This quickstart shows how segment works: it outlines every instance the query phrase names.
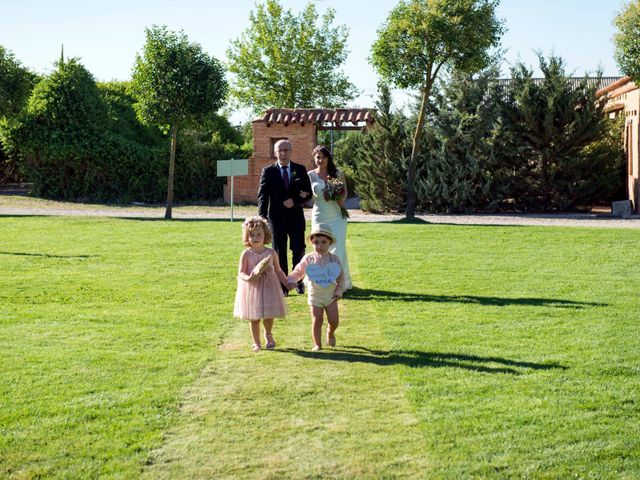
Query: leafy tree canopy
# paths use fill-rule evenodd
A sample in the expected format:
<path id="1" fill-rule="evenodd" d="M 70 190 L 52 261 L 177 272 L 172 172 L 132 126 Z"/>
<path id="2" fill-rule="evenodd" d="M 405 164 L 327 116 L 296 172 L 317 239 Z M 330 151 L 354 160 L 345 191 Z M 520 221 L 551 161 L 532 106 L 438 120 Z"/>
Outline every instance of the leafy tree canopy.
<path id="1" fill-rule="evenodd" d="M 240 38 L 232 42 L 231 46 L 227 51 L 230 71 L 237 76 L 231 91 L 238 102 L 251 108 L 256 112 L 269 108 L 337 107 L 354 98 L 356 93 L 356 88 L 339 69 L 346 59 L 348 53 L 346 46 L 349 32 L 345 26 L 333 27 L 334 11 L 330 8 L 320 17 L 313 3 L 309 3 L 298 16 L 282 7 L 277 0 L 267 0 L 265 4 L 260 4 L 250 14 L 250 25 Z"/>
<path id="2" fill-rule="evenodd" d="M 382 76 L 401 88 L 423 87 L 427 82 L 433 83 L 442 67 L 449 66 L 463 72 L 472 72 L 480 70 L 490 63 L 491 58 L 489 49 L 497 45 L 504 30 L 503 23 L 495 17 L 495 9 L 500 0 L 401 0 L 378 32 L 378 38 L 372 48 L 372 62 Z"/>
<path id="3" fill-rule="evenodd" d="M 618 30 L 614 37 L 615 47 L 615 57 L 620 68 L 625 74 L 631 76 L 636 82 L 640 81 L 640 0 L 634 0 L 627 4 L 615 18 L 614 23 Z"/>
<path id="4" fill-rule="evenodd" d="M 154 26 L 146 30 L 146 41 L 141 55 L 137 54 L 132 79 L 132 92 L 138 101 L 136 108 L 143 122 L 166 126 L 178 122 L 194 120 L 216 111 L 222 106 L 227 90 L 227 86 L 222 65 L 214 58 L 203 52 L 199 44 L 191 43 L 183 32 L 175 32 L 168 30 L 166 26 Z"/>
<path id="5" fill-rule="evenodd" d="M 25 68 L 15 58 L 12 52 L 0 45 L 0 118 L 15 116 L 24 106 L 37 79 L 36 75 Z"/>

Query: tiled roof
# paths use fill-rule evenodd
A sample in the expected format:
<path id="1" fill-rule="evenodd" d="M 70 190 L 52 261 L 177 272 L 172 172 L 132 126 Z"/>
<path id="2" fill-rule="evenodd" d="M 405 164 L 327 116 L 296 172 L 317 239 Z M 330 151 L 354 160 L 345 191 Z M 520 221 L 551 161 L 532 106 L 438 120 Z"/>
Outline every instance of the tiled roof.
<path id="1" fill-rule="evenodd" d="M 333 109 L 320 108 L 318 109 L 270 109 L 266 111 L 263 117 L 253 120 L 264 122 L 268 124 L 279 123 L 286 125 L 293 123 L 303 124 L 308 123 L 324 124 L 331 123 L 337 126 L 343 123 L 350 123 L 357 125 L 362 122 L 369 124 L 374 123 L 374 115 L 372 109 L 362 108 L 355 108 Z"/>
<path id="2" fill-rule="evenodd" d="M 624 77 L 618 77 L 618 80 L 602 87 L 598 90 L 597 94 L 600 95 L 607 94 L 621 87 L 626 86 L 629 88 L 635 88 L 635 85 L 632 80 L 628 75 Z"/>

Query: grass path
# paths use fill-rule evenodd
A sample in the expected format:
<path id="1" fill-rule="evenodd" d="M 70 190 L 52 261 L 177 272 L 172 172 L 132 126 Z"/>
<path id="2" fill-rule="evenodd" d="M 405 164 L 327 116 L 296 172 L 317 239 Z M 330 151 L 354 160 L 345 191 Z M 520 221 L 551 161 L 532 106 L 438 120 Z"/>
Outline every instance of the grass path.
<path id="1" fill-rule="evenodd" d="M 635 479 L 640 477 L 640 299 L 637 284 L 640 274 L 640 253 L 636 231 L 619 229 L 505 227 L 353 223 L 349 231 L 349 251 L 356 286 L 342 303 L 338 347 L 312 355 L 307 298 L 294 294 L 289 298 L 290 316 L 276 324 L 277 351 L 252 353 L 248 324 L 231 318 L 241 225 L 224 221 L 162 221 L 96 218 L 0 217 L 0 479 L 180 478 L 574 478 Z"/>
<path id="2" fill-rule="evenodd" d="M 424 451 L 424 439 L 397 372 L 372 352 L 389 349 L 380 329 L 378 318 L 354 313 L 354 306 L 347 301 L 341 304 L 343 321 L 338 333 L 339 346 L 315 353 L 310 351 L 310 323 L 305 296 L 292 295 L 289 299 L 290 312 L 287 319 L 276 321 L 275 334 L 278 345 L 277 351 L 250 352 L 249 324 L 240 321 L 218 349 L 216 356 L 186 393 L 177 424 L 170 432 L 167 443 L 154 456 L 154 463 L 146 471 L 145 478 L 367 478 L 418 477 L 430 461 Z M 357 257 L 353 264 L 357 273 Z"/>

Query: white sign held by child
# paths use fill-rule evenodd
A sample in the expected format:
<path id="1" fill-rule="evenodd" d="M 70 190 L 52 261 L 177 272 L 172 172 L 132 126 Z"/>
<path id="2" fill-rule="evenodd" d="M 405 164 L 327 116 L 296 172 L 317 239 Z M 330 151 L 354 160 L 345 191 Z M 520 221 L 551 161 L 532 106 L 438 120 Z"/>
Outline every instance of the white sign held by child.
<path id="1" fill-rule="evenodd" d="M 334 283 L 340 274 L 341 268 L 339 264 L 334 262 L 331 262 L 323 266 L 316 264 L 309 264 L 306 268 L 306 274 L 311 281 L 325 288 Z"/>

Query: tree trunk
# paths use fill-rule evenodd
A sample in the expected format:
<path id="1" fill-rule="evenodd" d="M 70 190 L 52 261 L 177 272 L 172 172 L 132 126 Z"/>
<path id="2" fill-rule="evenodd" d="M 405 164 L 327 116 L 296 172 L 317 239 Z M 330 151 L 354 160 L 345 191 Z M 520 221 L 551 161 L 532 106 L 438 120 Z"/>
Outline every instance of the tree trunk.
<path id="1" fill-rule="evenodd" d="M 550 192 L 551 188 L 550 173 L 550 163 L 546 154 L 546 152 L 543 152 L 542 157 L 542 182 L 543 204 L 543 211 L 548 212 L 550 209 Z"/>
<path id="2" fill-rule="evenodd" d="M 175 156 L 177 140 L 178 125 L 176 121 L 171 127 L 171 140 L 170 155 L 169 170 L 168 181 L 167 202 L 166 206 L 165 219 L 172 219 L 173 190 L 174 176 L 175 160 Z"/>
<path id="3" fill-rule="evenodd" d="M 423 133 L 432 82 L 427 80 L 422 90 L 422 100 L 415 132 L 413 138 L 412 152 L 408 167 L 406 191 L 407 198 L 406 213 L 406 219 L 411 220 L 415 218 L 416 200 L 416 194 L 415 183 L 418 157 L 421 152 L 421 141 Z"/>

